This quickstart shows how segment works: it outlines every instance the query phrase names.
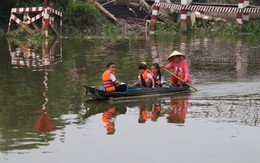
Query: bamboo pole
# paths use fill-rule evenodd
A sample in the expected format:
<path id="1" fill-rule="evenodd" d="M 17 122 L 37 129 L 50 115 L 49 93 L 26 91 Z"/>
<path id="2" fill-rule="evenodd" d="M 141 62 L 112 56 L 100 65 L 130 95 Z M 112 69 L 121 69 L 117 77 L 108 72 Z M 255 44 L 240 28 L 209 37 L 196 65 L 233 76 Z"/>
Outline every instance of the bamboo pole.
<path id="1" fill-rule="evenodd" d="M 162 69 L 164 70 L 179 80 L 184 83 L 184 80 L 180 78 L 176 75 L 165 68 Z M 186 82 L 185 84 L 189 86 L 195 90 L 195 91 L 199 91 L 199 90 L 188 83 Z"/>
<path id="2" fill-rule="evenodd" d="M 117 23 L 118 23 L 118 22 L 117 18 L 113 17 L 115 16 L 113 15 L 108 11 L 100 4 L 98 2 L 94 1 L 94 4 L 103 12 Z"/>

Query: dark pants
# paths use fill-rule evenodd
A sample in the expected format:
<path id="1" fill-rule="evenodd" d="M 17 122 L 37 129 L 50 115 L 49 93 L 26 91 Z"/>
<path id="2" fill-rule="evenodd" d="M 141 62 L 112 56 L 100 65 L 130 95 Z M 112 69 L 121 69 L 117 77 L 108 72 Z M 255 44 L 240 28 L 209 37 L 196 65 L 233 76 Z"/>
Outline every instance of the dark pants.
<path id="1" fill-rule="evenodd" d="M 116 86 L 115 89 L 116 92 L 125 92 L 127 87 L 126 84 L 121 84 L 123 85 Z"/>

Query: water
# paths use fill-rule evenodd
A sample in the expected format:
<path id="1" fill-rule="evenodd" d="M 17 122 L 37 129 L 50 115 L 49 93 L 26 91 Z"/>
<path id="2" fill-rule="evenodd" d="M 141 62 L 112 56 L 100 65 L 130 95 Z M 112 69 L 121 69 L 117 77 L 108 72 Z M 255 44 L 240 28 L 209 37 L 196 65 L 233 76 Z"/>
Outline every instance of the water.
<path id="1" fill-rule="evenodd" d="M 106 161 L 115 163 L 124 162 L 147 162 L 152 163 L 172 161 L 182 163 L 220 162 L 225 163 L 234 162 L 238 163 L 251 162 L 258 162 L 260 158 L 258 154 L 260 149 L 258 138 L 260 134 L 259 106 L 260 102 L 260 58 L 259 54 L 260 46 L 259 37 L 237 37 L 233 38 L 219 37 L 208 37 L 196 38 L 190 37 L 162 38 L 158 36 L 143 40 L 136 41 L 122 40 L 118 41 L 100 40 L 78 41 L 67 39 L 58 40 L 34 46 L 18 45 L 11 43 L 4 38 L 0 39 L 0 100 L 0 157 L 1 162 L 13 163 L 24 162 L 32 163 L 37 162 L 97 162 L 102 162 Z M 137 80 L 137 66 L 142 61 L 146 61 L 150 65 L 154 62 L 158 62 L 162 65 L 167 64 L 166 59 L 173 50 L 180 50 L 186 54 L 192 76 L 195 82 L 194 86 L 201 91 L 163 97 L 143 98 L 138 100 L 107 102 L 86 102 L 83 84 L 97 86 L 101 85 L 101 75 L 105 68 L 107 62 L 114 61 L 117 66 L 116 74 L 119 80 L 129 84 Z M 169 75 L 164 72 L 164 76 L 169 80 Z"/>

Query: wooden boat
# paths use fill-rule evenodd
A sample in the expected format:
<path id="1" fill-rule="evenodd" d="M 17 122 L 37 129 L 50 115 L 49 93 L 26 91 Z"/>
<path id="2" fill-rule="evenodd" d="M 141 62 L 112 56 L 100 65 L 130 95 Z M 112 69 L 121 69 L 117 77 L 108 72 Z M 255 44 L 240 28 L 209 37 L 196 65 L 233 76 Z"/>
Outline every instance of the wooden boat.
<path id="1" fill-rule="evenodd" d="M 167 87 L 169 88 L 160 87 L 152 89 L 153 88 L 142 88 L 139 86 L 131 87 L 127 87 L 125 92 L 119 92 L 113 91 L 115 92 L 108 92 L 103 90 L 105 89 L 98 89 L 94 87 L 84 85 L 84 86 L 86 89 L 86 94 L 88 94 L 89 93 L 92 99 L 95 100 L 106 100 L 110 98 L 128 97 L 135 96 L 147 96 L 145 97 L 153 96 L 157 96 L 162 95 L 175 93 L 180 92 L 188 92 L 190 87 L 189 86 L 175 87 Z"/>

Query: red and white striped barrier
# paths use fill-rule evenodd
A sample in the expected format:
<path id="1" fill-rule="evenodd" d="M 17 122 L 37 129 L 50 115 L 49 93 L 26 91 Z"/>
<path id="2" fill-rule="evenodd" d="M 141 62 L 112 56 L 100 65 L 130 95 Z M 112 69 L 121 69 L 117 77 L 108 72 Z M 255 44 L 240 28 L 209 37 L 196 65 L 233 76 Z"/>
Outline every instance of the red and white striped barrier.
<path id="1" fill-rule="evenodd" d="M 58 29 L 60 27 L 59 32 L 61 35 L 62 19 L 62 12 L 60 12 L 54 9 L 53 5 L 47 6 L 46 7 L 46 3 L 44 7 L 32 7 L 16 8 L 12 8 L 11 11 L 11 15 L 9 21 L 8 29 L 8 33 L 10 32 L 12 20 L 15 22 L 27 31 L 27 32 L 31 33 L 35 32 L 29 27 L 30 23 L 37 31 L 39 29 L 36 24 L 31 24 L 38 20 L 42 18 L 44 20 L 42 24 L 42 33 L 45 33 L 46 36 L 48 36 L 48 27 L 49 23 L 54 29 L 54 14 L 55 15 L 58 17 L 59 21 Z M 25 19 L 21 20 L 14 14 L 24 14 L 24 18 Z M 31 18 L 28 13 L 38 14 Z M 58 31 L 55 28 L 54 31 Z M 57 32 L 55 33 L 58 34 Z"/>
<path id="2" fill-rule="evenodd" d="M 172 9 L 180 11 L 180 10 L 184 9 L 194 11 L 214 12 L 234 13 L 242 12 L 242 10 L 244 14 L 245 13 L 256 13 L 260 12 L 260 7 L 247 6 L 249 7 L 247 8 L 238 8 L 237 5 L 221 4 L 213 4 L 197 5 L 193 5 L 196 3 L 192 3 L 187 5 L 183 5 L 168 3 L 159 2 L 159 3 L 154 4 L 159 7 Z"/>
<path id="3" fill-rule="evenodd" d="M 11 13 L 27 13 L 29 12 L 34 13 L 38 13 L 42 12 L 46 9 L 52 13 L 58 16 L 62 17 L 62 12 L 58 11 L 51 7 L 45 7 L 47 8 L 41 7 L 25 7 L 23 8 L 13 8 L 11 9 Z"/>

